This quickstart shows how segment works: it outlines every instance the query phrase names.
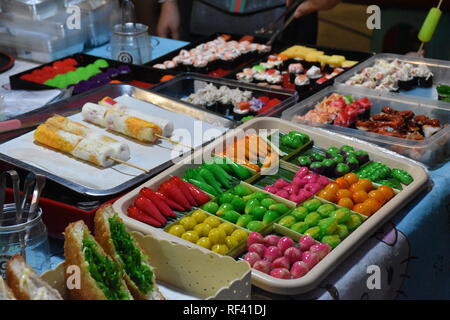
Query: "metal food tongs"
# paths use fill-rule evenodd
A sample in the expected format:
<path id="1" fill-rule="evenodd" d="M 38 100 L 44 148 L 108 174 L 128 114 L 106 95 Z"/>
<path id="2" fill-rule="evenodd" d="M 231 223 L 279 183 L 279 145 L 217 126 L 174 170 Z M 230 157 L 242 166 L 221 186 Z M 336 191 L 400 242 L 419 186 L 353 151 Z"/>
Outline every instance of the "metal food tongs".
<path id="1" fill-rule="evenodd" d="M 255 34 L 260 35 L 266 35 L 273 34 L 273 35 L 267 43 L 267 45 L 272 45 L 276 39 L 292 22 L 295 18 L 294 13 L 295 15 L 295 9 L 304 1 L 302 0 L 296 0 L 291 6 L 287 8 L 285 12 L 279 16 L 267 27 L 263 27 L 255 32 Z M 288 17 L 289 15 L 289 17 L 284 24 L 282 28 L 278 30 L 274 33 L 274 29 L 276 26 L 278 22 L 279 22 L 284 18 Z"/>
<path id="2" fill-rule="evenodd" d="M 30 172 L 25 179 L 23 193 L 21 197 L 20 192 L 20 178 L 17 172 L 13 170 L 8 171 L 0 174 L 0 218 L 3 214 L 6 189 L 6 179 L 9 174 L 12 182 L 14 200 L 16 212 L 16 225 L 30 221 L 35 217 L 39 202 L 40 196 L 45 185 L 45 177 L 41 175 L 32 173 Z M 26 262 L 26 250 L 25 252 L 26 245 L 29 235 L 29 231 L 27 231 L 25 235 L 21 234 L 19 236 L 20 248 L 21 254 Z M 31 195 L 31 201 L 29 205 L 27 205 L 28 199 Z M 26 210 L 26 217 L 24 217 L 24 213 Z M 1 219 L 0 221 L 0 227 L 1 225 Z"/>

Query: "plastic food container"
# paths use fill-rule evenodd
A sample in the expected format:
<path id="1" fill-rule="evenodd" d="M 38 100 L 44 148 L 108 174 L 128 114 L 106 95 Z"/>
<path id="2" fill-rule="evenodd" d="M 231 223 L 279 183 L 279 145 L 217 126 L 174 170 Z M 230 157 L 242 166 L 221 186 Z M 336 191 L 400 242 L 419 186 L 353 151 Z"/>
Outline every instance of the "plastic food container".
<path id="1" fill-rule="evenodd" d="M 350 87 L 339 86 L 341 87 L 329 87 L 288 109 L 283 112 L 282 117 L 285 120 L 309 125 L 337 132 L 364 140 L 369 141 L 423 163 L 430 167 L 436 166 L 450 158 L 450 128 L 448 124 L 450 123 L 450 109 L 446 108 L 447 104 L 439 101 L 419 100 L 390 93 L 379 95 L 377 91 L 367 89 L 363 90 Z M 372 103 L 371 114 L 378 114 L 384 106 L 389 106 L 398 111 L 409 110 L 413 111 L 416 115 L 425 115 L 434 118 L 439 119 L 443 128 L 430 137 L 424 140 L 411 140 L 374 133 L 364 131 L 356 129 L 327 124 L 318 123 L 297 119 L 296 116 L 303 116 L 325 98 L 334 93 L 345 95 L 352 95 L 356 98 L 368 97 Z"/>
<path id="2" fill-rule="evenodd" d="M 445 84 L 450 85 L 450 62 L 447 61 L 402 55 L 384 53 L 380 54 L 377 54 L 369 59 L 353 68 L 352 71 L 348 72 L 337 77 L 334 84 L 338 87 L 348 87 L 353 88 L 356 90 L 365 90 L 362 88 L 355 86 L 346 85 L 345 82 L 353 76 L 361 72 L 365 68 L 372 66 L 377 59 L 385 59 L 390 60 L 397 59 L 403 62 L 420 65 L 426 65 L 434 75 L 433 84 L 432 88 L 417 88 L 407 91 L 399 90 L 399 94 L 403 96 L 411 96 L 417 99 L 434 100 L 438 100 L 438 95 L 436 89 L 436 85 L 441 84 Z M 385 91 L 371 90 L 379 94 L 384 95 Z M 447 108 L 450 108 L 450 104 L 446 103 Z"/>
<path id="3" fill-rule="evenodd" d="M 234 137 L 239 133 L 239 129 L 245 130 L 250 129 L 268 129 L 279 130 L 283 132 L 298 131 L 308 134 L 313 141 L 315 146 L 326 148 L 333 146 L 349 145 L 359 150 L 363 150 L 369 153 L 371 160 L 383 162 L 390 167 L 404 169 L 410 173 L 415 180 L 406 187 L 347 237 L 332 251 L 302 278 L 287 280 L 282 280 L 268 276 L 252 269 L 252 283 L 263 289 L 274 293 L 290 295 L 303 293 L 313 289 L 331 272 L 361 244 L 374 233 L 403 207 L 427 187 L 428 183 L 428 174 L 424 167 L 411 160 L 367 142 L 337 134 L 330 135 L 327 131 L 303 125 L 291 123 L 280 119 L 263 117 L 251 120 L 229 132 L 225 138 L 227 142 L 233 141 Z M 180 243 L 179 238 L 128 217 L 126 211 L 132 197 L 140 190 L 141 186 L 132 191 L 127 195 L 114 203 L 113 208 L 121 217 L 130 229 Z M 194 154 L 159 174 L 147 182 L 142 186 L 150 186 L 155 189 L 170 176 L 180 174 L 191 163 L 196 163 L 209 154 L 223 143 L 222 139 L 217 139 L 201 150 L 197 150 Z M 194 246 L 190 242 L 188 246 Z"/>
<path id="4" fill-rule="evenodd" d="M 34 20 L 43 20 L 56 14 L 58 10 L 58 5 L 56 1 L 52 0 L 34 0 L 36 1 L 28 0 L 4 0 L 3 7 L 4 11 L 14 15 L 21 16 Z"/>
<path id="5" fill-rule="evenodd" d="M 266 96 L 272 99 L 276 98 L 282 101 L 281 103 L 258 116 L 274 116 L 281 113 L 281 111 L 292 105 L 297 101 L 298 97 L 297 93 L 294 91 L 278 90 L 235 81 L 232 80 L 210 77 L 197 74 L 186 73 L 178 76 L 175 78 L 152 88 L 152 91 L 169 98 L 179 100 L 182 98 L 186 97 L 204 87 L 208 84 L 212 84 L 217 87 L 226 86 L 233 89 L 237 88 L 241 90 L 250 90 L 255 98 Z M 232 114 L 230 115 L 222 109 L 214 110 L 215 113 L 228 118 L 233 118 Z M 202 109 L 212 110 L 204 106 L 196 105 L 181 101 L 179 102 Z"/>
<path id="6" fill-rule="evenodd" d="M 197 300 L 201 299 L 210 300 L 249 300 L 251 293 L 250 279 L 251 275 L 249 265 L 244 261 L 237 262 L 231 258 L 209 253 L 193 248 L 188 249 L 182 245 L 133 232 L 133 235 L 148 256 L 155 271 L 157 283 L 162 293 L 167 300 Z M 64 275 L 64 266 L 62 262 L 54 269 L 46 272 L 40 276 L 60 292 L 62 296 L 66 297 L 66 289 Z"/>

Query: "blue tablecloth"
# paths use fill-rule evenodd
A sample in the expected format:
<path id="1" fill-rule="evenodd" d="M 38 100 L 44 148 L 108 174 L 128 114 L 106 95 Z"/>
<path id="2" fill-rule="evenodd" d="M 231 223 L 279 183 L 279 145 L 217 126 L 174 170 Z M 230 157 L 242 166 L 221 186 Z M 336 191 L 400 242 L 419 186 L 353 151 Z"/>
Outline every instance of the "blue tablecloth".
<path id="1" fill-rule="evenodd" d="M 344 262 L 315 290 L 307 294 L 291 297 L 295 299 L 392 299 L 396 298 L 405 299 L 450 299 L 450 162 L 439 168 L 429 172 L 434 187 L 416 198 L 377 233 L 365 243 Z M 161 42 L 154 50 L 154 58 L 185 45 L 185 43 L 168 39 L 156 38 Z M 370 279 L 367 267 L 374 265 L 379 267 L 381 278 L 380 289 L 369 289 L 367 283 Z M 108 45 L 86 52 L 101 57 L 109 57 Z M 267 298 L 282 299 L 287 297 L 270 294 L 254 288 L 254 296 Z M 61 247 L 56 244 L 53 248 L 55 255 L 52 261 L 54 265 L 60 262 Z"/>

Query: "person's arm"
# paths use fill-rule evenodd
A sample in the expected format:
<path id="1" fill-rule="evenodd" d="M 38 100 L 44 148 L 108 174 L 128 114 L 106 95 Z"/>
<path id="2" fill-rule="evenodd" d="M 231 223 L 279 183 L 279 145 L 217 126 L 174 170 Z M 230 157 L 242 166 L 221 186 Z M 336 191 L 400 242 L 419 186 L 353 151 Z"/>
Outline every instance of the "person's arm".
<path id="1" fill-rule="evenodd" d="M 297 8 L 295 12 L 295 17 L 298 18 L 309 14 L 317 11 L 328 10 L 333 8 L 338 4 L 340 3 L 340 0 L 307 0 L 303 2 L 297 7 Z M 289 6 L 296 0 L 286 0 L 286 5 Z"/>
<path id="2" fill-rule="evenodd" d="M 178 6 L 176 0 L 158 0 L 161 4 L 161 10 L 159 19 L 157 27 L 157 35 L 161 37 L 166 37 L 166 38 L 170 37 L 176 39 L 180 38 L 179 26 L 180 28 L 180 18 Z"/>

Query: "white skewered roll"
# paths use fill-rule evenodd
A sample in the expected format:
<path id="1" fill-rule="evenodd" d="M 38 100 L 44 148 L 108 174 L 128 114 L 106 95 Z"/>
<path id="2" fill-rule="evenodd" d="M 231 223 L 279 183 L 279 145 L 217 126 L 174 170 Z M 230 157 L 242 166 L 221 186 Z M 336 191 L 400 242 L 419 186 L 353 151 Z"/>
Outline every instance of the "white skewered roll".
<path id="1" fill-rule="evenodd" d="M 83 120 L 87 121 L 91 123 L 96 124 L 103 127 L 106 127 L 105 118 L 106 113 L 109 109 L 109 108 L 92 103 L 87 103 L 83 106 L 82 110 L 82 114 Z"/>
<path id="2" fill-rule="evenodd" d="M 111 145 L 103 142 L 99 139 L 83 138 L 76 147 L 71 153 L 74 156 L 78 158 L 95 164 L 99 166 L 106 167 L 112 166 L 115 162 L 110 158 L 116 156 L 115 152 Z"/>

